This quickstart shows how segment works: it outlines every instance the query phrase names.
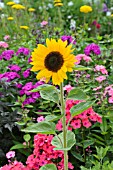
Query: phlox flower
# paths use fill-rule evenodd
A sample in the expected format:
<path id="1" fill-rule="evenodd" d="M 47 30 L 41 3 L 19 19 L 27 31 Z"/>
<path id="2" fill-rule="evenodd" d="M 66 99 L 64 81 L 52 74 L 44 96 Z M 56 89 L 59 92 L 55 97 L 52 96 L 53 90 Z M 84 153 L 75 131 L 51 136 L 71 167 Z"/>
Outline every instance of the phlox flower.
<path id="1" fill-rule="evenodd" d="M 2 41 L 0 41 L 0 47 L 4 48 L 8 48 L 9 46 L 6 42 Z"/>
<path id="2" fill-rule="evenodd" d="M 106 80 L 106 77 L 104 76 L 100 76 L 94 79 L 100 83 L 104 80 Z"/>
<path id="3" fill-rule="evenodd" d="M 15 151 L 8 151 L 10 152 L 6 153 L 6 158 L 8 159 L 16 157 L 15 156 Z"/>
<path id="4" fill-rule="evenodd" d="M 66 87 L 65 85 L 63 89 L 67 91 L 68 92 L 72 90 L 74 88 L 70 85 L 66 85 Z"/>
<path id="5" fill-rule="evenodd" d="M 48 23 L 48 21 L 43 21 L 40 23 L 42 27 L 47 25 Z"/>
<path id="6" fill-rule="evenodd" d="M 70 43 L 75 44 L 76 44 L 76 42 L 73 38 L 73 37 L 68 35 L 67 37 L 67 35 L 63 35 L 61 38 L 62 41 L 66 41 L 67 40 L 69 46 Z"/>
<path id="7" fill-rule="evenodd" d="M 100 65 L 96 65 L 94 71 L 99 71 L 103 74 L 106 74 L 107 76 L 108 73 L 105 67 L 106 66 Z"/>
<path id="8" fill-rule="evenodd" d="M 17 72 L 21 70 L 21 68 L 17 65 L 9 65 L 8 68 L 12 71 L 16 71 Z"/>
<path id="9" fill-rule="evenodd" d="M 100 55 L 101 53 L 100 47 L 96 44 L 94 43 L 92 43 L 87 46 L 86 47 L 84 50 L 84 53 L 89 56 L 91 52 L 92 52 L 97 55 Z"/>
<path id="10" fill-rule="evenodd" d="M 37 122 L 41 122 L 45 120 L 46 119 L 42 116 L 40 116 L 37 118 Z"/>
<path id="11" fill-rule="evenodd" d="M 16 53 L 17 57 L 19 54 L 22 54 L 26 56 L 30 54 L 30 50 L 29 49 L 24 47 L 20 47 Z"/>
<path id="12" fill-rule="evenodd" d="M 30 69 L 28 69 L 24 71 L 22 75 L 23 75 L 24 79 L 25 78 L 29 77 L 30 73 Z"/>

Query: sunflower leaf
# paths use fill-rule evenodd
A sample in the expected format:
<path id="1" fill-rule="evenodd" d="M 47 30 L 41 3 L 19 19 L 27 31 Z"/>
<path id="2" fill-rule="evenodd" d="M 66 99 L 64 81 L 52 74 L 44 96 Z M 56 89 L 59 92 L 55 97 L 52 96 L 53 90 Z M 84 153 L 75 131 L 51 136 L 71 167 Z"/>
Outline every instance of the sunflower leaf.
<path id="1" fill-rule="evenodd" d="M 70 110 L 70 112 L 73 117 L 80 114 L 84 111 L 91 107 L 94 103 L 94 101 L 92 102 L 93 101 L 89 101 L 85 102 L 82 102 L 78 104 L 73 106 Z"/>
<path id="2" fill-rule="evenodd" d="M 31 125 L 26 128 L 21 130 L 21 131 L 29 133 L 35 133 L 50 134 L 55 134 L 55 123 L 51 122 L 44 121 L 37 123 Z"/>
<path id="3" fill-rule="evenodd" d="M 66 151 L 70 150 L 75 143 L 76 142 L 75 135 L 72 131 L 67 131 L 67 137 L 66 141 L 67 143 L 67 147 L 65 148 L 63 148 L 63 132 L 53 138 L 52 142 L 51 142 L 53 146 L 55 146 L 54 150 L 68 150 Z"/>
<path id="4" fill-rule="evenodd" d="M 45 90 L 41 90 L 40 93 L 41 97 L 44 99 L 55 102 L 55 103 L 59 103 L 59 95 L 57 89 L 52 90 L 54 89 L 47 89 Z"/>
<path id="5" fill-rule="evenodd" d="M 73 89 L 69 92 L 69 93 L 67 97 L 68 99 L 79 100 L 87 100 L 88 98 L 86 94 L 81 90 L 79 88 L 75 88 Z"/>
<path id="6" fill-rule="evenodd" d="M 57 88 L 55 86 L 47 84 L 42 84 L 44 85 L 41 85 L 38 87 L 30 91 L 31 92 L 37 92 L 43 90 L 55 90 Z"/>

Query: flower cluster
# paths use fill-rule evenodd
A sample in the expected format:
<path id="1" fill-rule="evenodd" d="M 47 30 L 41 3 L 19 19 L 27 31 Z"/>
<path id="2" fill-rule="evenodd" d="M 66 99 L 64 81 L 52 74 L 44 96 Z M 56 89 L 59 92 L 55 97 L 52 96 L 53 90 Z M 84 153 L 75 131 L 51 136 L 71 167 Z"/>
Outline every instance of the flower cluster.
<path id="1" fill-rule="evenodd" d="M 9 65 L 8 68 L 12 71 L 18 72 L 22 69 L 17 65 Z"/>
<path id="2" fill-rule="evenodd" d="M 95 19 L 92 24 L 95 25 L 96 28 L 99 29 L 100 29 L 101 26 Z"/>
<path id="3" fill-rule="evenodd" d="M 71 121 L 70 123 L 69 130 L 80 128 L 83 126 L 84 127 L 88 128 L 92 126 L 92 124 L 97 122 L 102 123 L 102 119 L 100 115 L 99 115 L 95 112 L 94 111 L 92 107 L 90 107 L 90 108 L 86 110 L 80 114 L 76 116 L 74 116 L 74 117 Z M 67 100 L 66 103 L 66 119 L 67 125 L 71 117 L 70 109 L 75 105 L 83 101 L 75 100 L 76 101 L 72 100 Z M 56 126 L 56 129 L 60 131 L 62 130 L 62 124 L 61 120 L 59 120 Z"/>
<path id="4" fill-rule="evenodd" d="M 27 166 L 29 169 L 30 170 L 36 170 L 40 168 L 42 166 L 48 164 L 54 163 L 57 167 L 58 170 L 63 170 L 64 158 L 63 159 L 64 154 L 63 156 L 63 151 L 58 151 L 53 149 L 56 148 L 51 144 L 52 138 L 53 140 L 53 135 L 46 135 L 42 134 L 38 134 L 34 136 L 34 149 L 33 154 L 29 156 L 26 162 Z M 68 167 L 69 169 L 73 169 L 74 168 L 70 162 L 69 161 Z"/>
<path id="5" fill-rule="evenodd" d="M 96 65 L 94 71 L 98 72 L 102 72 L 100 73 L 108 75 L 108 71 L 106 70 L 105 66 L 101 65 Z"/>
<path id="6" fill-rule="evenodd" d="M 113 84 L 111 85 L 109 85 L 109 86 L 105 88 L 104 93 L 104 97 L 108 96 L 106 97 L 108 97 L 108 101 L 109 103 L 113 103 Z"/>
<path id="7" fill-rule="evenodd" d="M 2 41 L 0 41 L 0 47 L 4 48 L 8 48 L 9 46 L 6 42 Z"/>
<path id="8" fill-rule="evenodd" d="M 80 64 L 80 63 L 82 59 L 88 63 L 88 62 L 92 61 L 91 57 L 88 56 L 84 54 L 78 54 L 77 56 L 76 54 L 76 58 L 78 61 L 74 63 L 76 64 Z"/>
<path id="9" fill-rule="evenodd" d="M 76 44 L 76 42 L 73 38 L 72 36 L 63 35 L 61 38 L 62 41 L 66 41 L 67 39 L 68 45 L 71 44 L 69 43 Z"/>
<path id="10" fill-rule="evenodd" d="M 32 82 L 28 82 L 23 86 L 20 84 L 15 85 L 18 86 L 16 87 L 20 89 L 19 93 L 21 97 L 22 96 L 25 94 L 27 96 L 25 100 L 23 102 L 23 106 L 26 105 L 30 104 L 31 103 L 35 103 L 37 98 L 41 97 L 40 96 L 39 92 L 30 92 L 30 90 L 32 90 L 43 84 L 43 82 L 39 81 L 33 85 L 33 83 Z"/>
<path id="11" fill-rule="evenodd" d="M 1 170 L 29 170 L 29 168 L 25 167 L 21 162 L 15 161 L 13 162 L 8 165 L 7 164 L 5 165 L 1 168 L 0 169 Z"/>
<path id="12" fill-rule="evenodd" d="M 30 54 L 30 50 L 29 49 L 24 47 L 20 47 L 16 53 L 17 57 L 20 53 L 20 56 L 22 54 L 26 56 Z"/>
<path id="13" fill-rule="evenodd" d="M 3 78 L 7 79 L 7 82 L 9 82 L 15 79 L 16 78 L 20 78 L 20 75 L 18 73 L 14 72 L 7 72 L 0 74 L 0 79 L 4 79 Z"/>
<path id="14" fill-rule="evenodd" d="M 0 60 L 4 59 L 5 60 L 9 60 L 13 57 L 14 53 L 14 51 L 12 50 L 5 50 L 5 52 L 4 50 L 0 56 Z"/>
<path id="15" fill-rule="evenodd" d="M 91 51 L 92 52 L 97 55 L 100 55 L 101 53 L 100 47 L 96 44 L 94 43 L 92 43 L 87 46 L 86 47 L 84 50 L 84 52 L 86 55 L 90 55 Z"/>
<path id="16" fill-rule="evenodd" d="M 87 13 L 92 12 L 92 7 L 87 5 L 82 6 L 80 8 L 80 12 Z"/>

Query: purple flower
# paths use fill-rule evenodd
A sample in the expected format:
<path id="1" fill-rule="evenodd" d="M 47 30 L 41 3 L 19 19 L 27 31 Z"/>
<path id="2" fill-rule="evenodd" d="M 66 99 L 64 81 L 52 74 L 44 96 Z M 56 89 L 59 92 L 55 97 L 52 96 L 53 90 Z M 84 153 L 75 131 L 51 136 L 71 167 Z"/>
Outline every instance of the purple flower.
<path id="1" fill-rule="evenodd" d="M 97 55 L 100 55 L 101 53 L 100 48 L 97 44 L 93 43 L 91 44 L 90 44 L 87 46 L 86 47 L 84 50 L 84 52 L 86 55 L 90 55 L 91 51 L 92 52 Z"/>
<path id="2" fill-rule="evenodd" d="M 76 44 L 76 41 L 74 40 L 73 39 L 71 36 L 63 35 L 61 38 L 62 41 L 66 41 L 67 40 L 69 46 L 70 43 L 75 44 Z"/>
<path id="3" fill-rule="evenodd" d="M 11 65 L 7 67 L 12 71 L 16 71 L 17 72 L 21 70 L 21 68 L 17 65 Z"/>
<path id="4" fill-rule="evenodd" d="M 23 89 L 19 91 L 20 96 L 21 95 L 24 95 L 25 93 L 25 91 Z"/>
<path id="5" fill-rule="evenodd" d="M 26 85 L 22 87 L 22 89 L 28 91 L 33 89 L 33 85 L 32 82 L 29 82 L 25 84 Z"/>
<path id="6" fill-rule="evenodd" d="M 33 92 L 32 94 L 32 98 L 35 99 L 39 98 L 40 96 L 41 95 L 37 92 Z"/>
<path id="7" fill-rule="evenodd" d="M 3 58 L 2 54 L 1 56 L 0 54 L 0 60 L 4 59 Z"/>
<path id="8" fill-rule="evenodd" d="M 25 78 L 29 77 L 30 73 L 30 69 L 27 69 L 27 70 L 23 72 L 23 77 Z"/>
<path id="9" fill-rule="evenodd" d="M 24 47 L 20 47 L 16 53 L 17 57 L 19 54 L 22 54 L 26 56 L 29 55 L 30 51 L 29 49 Z"/>
<path id="10" fill-rule="evenodd" d="M 30 59 L 32 59 L 31 55 L 28 59 L 28 63 L 32 62 L 32 60 Z"/>
<path id="11" fill-rule="evenodd" d="M 108 10 L 108 8 L 106 4 L 104 2 L 103 5 L 103 12 L 107 12 Z"/>
<path id="12" fill-rule="evenodd" d="M 11 81 L 12 80 L 16 78 L 20 78 L 20 75 L 15 72 L 9 72 L 8 77 Z"/>
<path id="13" fill-rule="evenodd" d="M 38 83 L 34 83 L 36 84 L 32 87 L 35 88 L 36 88 L 41 85 L 45 83 L 41 81 L 36 82 Z"/>
<path id="14" fill-rule="evenodd" d="M 6 50 L 4 51 L 3 51 L 1 55 L 3 59 L 8 60 L 10 60 L 14 54 L 14 51 L 12 50 Z"/>
<path id="15" fill-rule="evenodd" d="M 22 88 L 22 84 L 19 83 L 17 84 L 16 85 L 17 88 Z"/>

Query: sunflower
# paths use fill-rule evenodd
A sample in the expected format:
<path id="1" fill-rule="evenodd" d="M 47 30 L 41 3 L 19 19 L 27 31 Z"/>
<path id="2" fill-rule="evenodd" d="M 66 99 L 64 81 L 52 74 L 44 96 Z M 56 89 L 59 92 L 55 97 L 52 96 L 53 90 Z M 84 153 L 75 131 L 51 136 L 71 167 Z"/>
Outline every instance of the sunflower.
<path id="1" fill-rule="evenodd" d="M 70 49 L 72 48 L 72 45 L 68 45 L 67 47 L 67 41 L 63 42 L 60 38 L 58 41 L 58 42 L 54 39 L 48 40 L 50 39 L 46 39 L 46 42 L 47 46 L 45 46 L 41 44 L 39 44 L 37 48 L 36 47 L 32 53 L 32 59 L 31 57 L 32 62 L 31 63 L 33 66 L 31 70 L 32 71 L 39 71 L 36 77 L 38 79 L 44 78 L 46 80 L 46 84 L 50 79 L 52 76 L 52 81 L 54 85 L 60 85 L 61 81 L 62 83 L 64 79 L 68 79 L 67 78 L 66 72 L 72 72 L 73 69 L 71 68 L 73 67 L 75 62 L 76 62 L 75 56 L 72 53 L 74 49 Z"/>

